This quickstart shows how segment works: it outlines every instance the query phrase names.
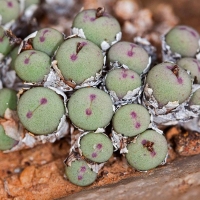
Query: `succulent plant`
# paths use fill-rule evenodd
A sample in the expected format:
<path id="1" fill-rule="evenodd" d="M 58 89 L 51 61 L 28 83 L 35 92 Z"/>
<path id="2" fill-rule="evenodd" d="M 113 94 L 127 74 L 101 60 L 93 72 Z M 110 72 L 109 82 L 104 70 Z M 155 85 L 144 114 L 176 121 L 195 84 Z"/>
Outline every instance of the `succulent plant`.
<path id="1" fill-rule="evenodd" d="M 2 88 L 4 89 L 0 89 L 0 117 L 4 117 L 5 112 L 7 108 L 11 109 L 12 110 L 16 110 L 17 106 L 17 95 L 15 91 L 11 89 L 7 88 Z"/>
<path id="2" fill-rule="evenodd" d="M 55 131 L 60 123 L 60 119 L 62 118 L 65 113 L 65 109 L 64 104 L 61 98 L 57 93 L 52 90 L 48 88 L 40 87 L 36 87 L 31 89 L 30 89 L 23 94 L 19 100 L 17 108 L 18 115 L 21 122 L 27 130 L 35 134 L 40 134 L 38 135 L 45 134 L 49 134 Z"/>
<path id="3" fill-rule="evenodd" d="M 186 70 L 191 72 L 191 75 L 195 82 L 199 84 L 200 84 L 200 61 L 197 61 L 199 60 L 192 58 L 188 58 L 188 57 L 186 58 L 181 58 L 177 63 L 179 66 Z"/>
<path id="4" fill-rule="evenodd" d="M 113 105 L 111 99 L 109 95 L 103 91 L 99 89 L 91 87 L 87 87 L 89 88 L 84 88 L 80 89 L 73 94 L 69 100 L 68 105 L 69 117 L 75 126 L 85 130 L 95 130 L 98 128 L 102 128 L 109 124 L 110 121 L 113 115 Z"/>
<path id="5" fill-rule="evenodd" d="M 141 105 L 135 104 L 128 104 L 123 106 L 118 109 L 113 117 L 112 121 L 113 129 L 119 134 L 123 134 L 121 135 L 131 137 L 143 132 L 144 131 L 147 129 L 150 123 L 150 116 L 146 108 Z"/>
<path id="6" fill-rule="evenodd" d="M 41 82 L 44 78 L 44 76 L 48 74 L 50 71 L 51 62 L 50 57 L 46 54 L 42 52 L 34 50 L 28 50 L 23 52 L 18 55 L 15 61 L 15 69 L 18 76 L 23 80 L 29 82 Z"/>
<path id="7" fill-rule="evenodd" d="M 12 45 L 10 44 L 9 39 L 6 35 L 6 34 L 3 28 L 0 26 L 0 53 L 4 54 L 2 55 L 7 55 L 11 50 L 12 49 Z"/>
<path id="8" fill-rule="evenodd" d="M 56 59 L 58 62 L 58 67 L 66 80 L 73 80 L 76 84 L 80 84 L 92 76 L 94 76 L 95 77 L 97 72 L 98 72 L 102 69 L 103 65 L 103 56 L 99 47 L 87 40 L 80 38 L 73 38 L 66 40 L 60 47 L 56 55 Z"/>
<path id="9" fill-rule="evenodd" d="M 1 24 L 5 24 L 11 21 L 12 20 L 13 20 L 17 19 L 20 14 L 20 6 L 18 1 L 16 0 L 2 0 L 1 3 L 0 10 L 0 14 L 2 18 Z"/>
<path id="10" fill-rule="evenodd" d="M 116 19 L 106 12 L 105 12 L 103 8 L 99 8 L 97 9 L 93 9 L 83 10 L 82 12 L 78 13 L 74 19 L 72 26 L 74 28 L 83 29 L 84 34 L 86 38 L 87 39 L 91 41 L 100 47 L 101 47 L 102 42 L 105 41 L 111 45 L 112 42 L 116 40 L 116 34 L 117 34 L 122 31 L 121 30 L 119 23 Z"/>
<path id="11" fill-rule="evenodd" d="M 25 0 L 25 9 L 32 5 L 36 5 L 40 3 L 40 0 Z"/>
<path id="12" fill-rule="evenodd" d="M 10 52 L 10 56 L 12 60 L 10 64 L 10 68 L 14 70 L 15 70 L 15 61 L 18 55 L 18 52 L 19 46 L 17 46 Z"/>
<path id="13" fill-rule="evenodd" d="M 197 31 L 192 28 L 188 26 L 176 26 L 170 30 L 165 36 L 166 43 L 170 46 L 170 50 L 174 53 L 179 53 L 181 56 L 186 57 L 194 57 L 197 52 L 198 48 L 199 50 L 199 45 L 198 43 L 199 39 L 199 35 Z"/>
<path id="14" fill-rule="evenodd" d="M 147 130 L 139 135 L 136 140 L 136 142 L 131 143 L 127 145 L 128 153 L 126 154 L 126 158 L 129 164 L 136 169 L 144 171 L 149 170 L 156 167 L 162 163 L 165 159 L 167 155 L 168 150 L 167 146 L 167 142 L 164 136 L 152 130 Z"/>
<path id="15" fill-rule="evenodd" d="M 33 39 L 33 45 L 34 49 L 45 53 L 51 56 L 54 54 L 58 47 L 63 41 L 64 43 L 64 36 L 60 32 L 55 29 L 51 28 L 44 28 L 40 30 L 39 30 L 36 35 Z"/>
<path id="16" fill-rule="evenodd" d="M 180 104 L 187 100 L 191 93 L 192 85 L 191 79 L 190 77 L 184 69 L 173 63 L 164 62 L 157 65 L 152 68 L 149 72 L 147 76 L 146 82 L 153 91 L 153 95 L 157 101 L 159 105 L 159 106 L 163 106 L 170 102 L 178 101 L 179 103 Z"/>
<path id="17" fill-rule="evenodd" d="M 91 184 L 95 181 L 97 177 L 97 173 L 96 173 L 90 169 L 86 161 L 82 160 L 76 160 L 71 163 L 71 166 L 67 166 L 65 170 L 65 173 L 70 182 L 71 182 L 76 185 L 81 186 L 87 186 Z"/>
<path id="18" fill-rule="evenodd" d="M 117 97 L 121 99 L 126 95 L 128 91 L 132 91 L 137 88 L 141 86 L 141 80 L 139 75 L 132 70 L 125 69 L 119 68 L 121 69 L 116 69 L 112 70 L 107 74 L 105 84 L 106 84 L 106 88 L 110 91 L 114 91 L 116 93 Z"/>
<path id="19" fill-rule="evenodd" d="M 82 137 L 80 141 L 80 147 L 83 154 L 86 158 L 90 160 L 98 163 L 105 162 L 112 156 L 113 152 L 113 146 L 111 141 L 105 134 L 99 133 L 90 132 Z"/>
<path id="20" fill-rule="evenodd" d="M 10 137 L 6 135 L 5 131 L 2 125 L 0 125 L 0 149 L 1 151 L 8 150 L 12 148 L 16 145 L 17 145 L 18 141 L 17 141 Z"/>
<path id="21" fill-rule="evenodd" d="M 148 65 L 149 61 L 149 56 L 147 52 L 141 47 L 133 43 L 122 41 L 124 42 L 119 42 L 115 44 L 109 49 L 107 58 L 109 63 L 112 62 L 118 61 L 121 64 L 128 66 L 128 68 L 134 71 L 140 75 L 143 71 Z"/>
<path id="22" fill-rule="evenodd" d="M 189 105 L 200 105 L 200 89 L 197 89 L 193 94 L 191 98 L 189 103 L 191 104 Z"/>

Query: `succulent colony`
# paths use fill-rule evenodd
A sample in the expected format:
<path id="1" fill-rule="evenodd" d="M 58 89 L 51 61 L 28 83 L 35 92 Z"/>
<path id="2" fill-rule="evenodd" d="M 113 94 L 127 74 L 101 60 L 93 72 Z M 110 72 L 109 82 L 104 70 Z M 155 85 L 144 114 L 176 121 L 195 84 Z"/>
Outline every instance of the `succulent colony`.
<path id="1" fill-rule="evenodd" d="M 197 53 L 199 36 L 197 32 L 188 26 L 178 26 L 174 28 L 165 35 L 165 42 L 170 52 L 179 54 L 182 58 L 175 63 L 169 61 L 152 66 L 151 65 L 151 57 L 141 45 L 126 41 L 118 42 L 121 38 L 121 29 L 118 21 L 102 8 L 81 11 L 74 19 L 72 29 L 73 36 L 68 37 L 53 28 L 44 28 L 32 34 L 19 45 L 20 43 L 9 45 L 13 38 L 8 33 L 5 26 L 0 27 L 0 51 L 4 61 L 10 59 L 10 62 L 5 62 L 17 75 L 24 82 L 28 82 L 30 86 L 25 90 L 19 91 L 17 100 L 16 91 L 4 88 L 0 90 L 0 150 L 7 150 L 11 149 L 20 142 L 9 136 L 4 127 L 7 112 L 13 110 L 23 126 L 26 134 L 31 133 L 32 137 L 40 135 L 46 136 L 50 134 L 59 135 L 58 129 L 64 125 L 60 122 L 67 117 L 71 122 L 71 126 L 79 132 L 76 141 L 72 141 L 72 147 L 69 156 L 66 160 L 66 176 L 72 183 L 82 186 L 87 186 L 96 180 L 98 171 L 111 156 L 114 150 L 118 150 L 125 155 L 128 163 L 137 170 L 144 171 L 154 168 L 163 163 L 167 155 L 167 142 L 163 135 L 155 131 L 157 128 L 154 123 L 155 116 L 163 116 L 174 111 L 180 105 L 195 106 L 197 116 L 200 111 L 200 90 L 198 85 L 194 91 L 193 84 L 200 84 L 200 62 L 194 57 Z M 12 20 L 17 20 L 20 14 L 18 0 L 5 0 L 0 8 L 1 24 L 5 25 Z M 57 86 L 58 80 L 69 87 L 69 89 Z M 66 95 L 69 99 L 66 105 Z M 24 5 L 29 8 L 29 3 Z M 105 129 L 110 124 L 111 128 Z M 30 3 L 38 3 L 37 0 Z M 71 131 L 72 137 L 75 132 Z M 152 69 L 146 74 L 150 67 Z M 164 109 L 164 113 L 159 111 Z"/>

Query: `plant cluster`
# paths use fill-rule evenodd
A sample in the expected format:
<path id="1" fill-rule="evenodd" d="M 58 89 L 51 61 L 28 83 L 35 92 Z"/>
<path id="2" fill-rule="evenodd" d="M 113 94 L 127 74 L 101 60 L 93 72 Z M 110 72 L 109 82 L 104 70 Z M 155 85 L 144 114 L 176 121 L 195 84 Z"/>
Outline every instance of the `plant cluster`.
<path id="1" fill-rule="evenodd" d="M 168 152 L 166 139 L 158 128 L 158 118 L 163 126 L 166 122 L 165 117 L 171 114 L 170 119 L 174 120 L 174 114 L 181 113 L 180 108 L 192 113 L 187 117 L 191 118 L 200 114 L 200 64 L 197 58 L 199 35 L 195 30 L 187 26 L 176 26 L 166 34 L 164 39 L 163 54 L 167 55 L 169 59 L 164 62 L 154 66 L 151 62 L 152 59 L 149 52 L 140 45 L 131 42 L 121 41 L 121 29 L 118 21 L 102 8 L 81 11 L 74 19 L 72 26 L 73 35 L 68 37 L 53 28 L 44 28 L 32 34 L 18 46 L 10 45 L 6 28 L 0 27 L 0 51 L 4 56 L 4 60 L 9 59 L 8 67 L 15 72 L 22 82 L 28 83 L 31 87 L 26 90 L 18 93 L 18 99 L 13 89 L 0 89 L 0 111 L 1 121 L 5 120 L 5 112 L 9 110 L 17 110 L 17 115 L 25 130 L 36 136 L 41 135 L 58 134 L 58 127 L 62 126 L 61 119 L 66 115 L 72 126 L 79 131 L 79 136 L 72 146 L 69 156 L 66 161 L 66 176 L 72 183 L 82 186 L 87 186 L 95 181 L 99 170 L 112 155 L 114 150 L 119 150 L 125 157 L 130 165 L 139 171 L 145 171 L 156 167 L 164 162 Z M 3 125 L 0 125 L 0 150 L 7 150 L 11 149 L 19 143 L 5 131 Z M 3 24 L 10 20 L 2 12 Z M 68 99 L 67 105 L 60 93 L 64 92 Z M 14 6 L 14 0 L 6 1 L 7 8 L 9 1 Z M 14 15 L 11 19 L 17 19 Z M 175 117 L 177 124 L 179 119 Z M 111 129 L 106 129 L 110 125 Z"/>

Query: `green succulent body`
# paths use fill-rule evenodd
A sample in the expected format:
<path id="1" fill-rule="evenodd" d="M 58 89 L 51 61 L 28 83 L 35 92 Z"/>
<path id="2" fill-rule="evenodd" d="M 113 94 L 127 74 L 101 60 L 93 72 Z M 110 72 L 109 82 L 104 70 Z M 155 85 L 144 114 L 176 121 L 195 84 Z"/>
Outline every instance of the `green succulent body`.
<path id="1" fill-rule="evenodd" d="M 197 61 L 199 60 L 192 58 L 188 58 L 189 57 L 185 58 L 181 58 L 177 63 L 179 66 L 188 71 L 190 71 L 192 77 L 194 80 L 196 76 L 196 80 L 199 85 L 200 83 L 200 61 Z"/>
<path id="2" fill-rule="evenodd" d="M 64 104 L 60 96 L 52 90 L 47 88 L 40 87 L 36 87 L 27 91 L 23 94 L 19 100 L 17 108 L 18 115 L 21 122 L 27 130 L 35 134 L 43 135 L 49 134 L 55 131 L 60 123 L 60 119 L 62 118 L 65 113 L 65 109 Z"/>
<path id="3" fill-rule="evenodd" d="M 100 48 L 91 42 L 80 38 L 71 38 L 63 43 L 59 49 L 56 55 L 56 59 L 58 62 L 58 67 L 66 80 L 73 80 L 76 84 L 80 84 L 92 76 L 95 77 L 98 72 L 102 69 L 103 65 L 103 56 L 101 52 Z M 77 45 L 78 45 L 82 46 L 79 52 L 77 52 Z"/>
<path id="4" fill-rule="evenodd" d="M 141 80 L 139 75 L 132 70 L 122 69 L 116 69 L 109 72 L 106 77 L 106 83 L 105 81 L 106 87 L 109 91 L 113 91 L 116 93 L 117 97 L 121 99 L 122 98 L 126 95 L 128 91 L 132 91 L 137 88 L 141 86 Z"/>
<path id="5" fill-rule="evenodd" d="M 182 103 L 187 100 L 191 93 L 192 85 L 191 79 L 190 77 L 185 70 L 178 66 L 174 64 L 170 63 L 162 63 L 153 67 L 149 72 L 147 76 L 147 80 L 146 81 L 150 87 L 151 88 L 153 89 L 153 95 L 158 102 L 160 106 L 164 106 L 165 105 L 169 102 L 179 101 L 179 103 Z M 178 70 L 177 75 L 175 71 L 175 70 Z"/>
<path id="6" fill-rule="evenodd" d="M 71 163 L 71 166 L 67 166 L 65 170 L 65 173 L 70 182 L 71 182 L 76 185 L 81 186 L 87 186 L 91 184 L 95 181 L 97 177 L 97 173 L 96 173 L 90 169 L 86 162 L 83 160 L 76 160 Z"/>
<path id="7" fill-rule="evenodd" d="M 10 53 L 10 55 L 12 60 L 10 65 L 11 69 L 15 70 L 15 61 L 18 55 L 18 52 L 19 46 L 15 47 Z"/>
<path id="8" fill-rule="evenodd" d="M 1 89 L 0 90 L 0 117 L 4 117 L 5 112 L 7 108 L 11 109 L 12 110 L 16 110 L 17 106 L 17 96 L 15 91 L 11 89 L 5 88 Z"/>
<path id="9" fill-rule="evenodd" d="M 84 88 L 80 89 L 73 94 L 69 100 L 68 105 L 69 117 L 74 124 L 78 127 L 85 130 L 95 130 L 98 128 L 102 128 L 108 125 L 113 115 L 113 108 L 111 99 L 109 95 L 103 91 L 99 89 L 91 87 L 89 88 Z"/>
<path id="10" fill-rule="evenodd" d="M 107 58 L 109 63 L 112 62 L 118 61 L 118 62 L 127 66 L 128 66 L 128 68 L 134 71 L 140 75 L 147 66 L 149 62 L 149 56 L 147 52 L 141 47 L 133 43 L 127 42 L 119 42 L 115 44 L 109 49 Z"/>
<path id="11" fill-rule="evenodd" d="M 14 146 L 19 142 L 6 135 L 5 131 L 2 125 L 0 125 L 0 150 L 3 151 L 8 150 L 14 147 Z"/>
<path id="12" fill-rule="evenodd" d="M 116 112 L 112 120 L 113 129 L 119 134 L 130 137 L 134 136 L 146 130 L 148 127 L 150 123 L 150 116 L 148 112 L 145 107 L 142 106 L 137 104 L 128 104 L 119 108 Z"/>
<path id="13" fill-rule="evenodd" d="M 166 35 L 165 38 L 166 42 L 170 47 L 171 51 L 175 53 L 179 53 L 181 56 L 186 57 L 192 57 L 196 54 L 198 49 L 199 49 L 198 40 L 199 42 L 199 35 L 197 31 L 192 28 L 188 26 L 176 26 L 170 30 Z"/>
<path id="14" fill-rule="evenodd" d="M 148 130 L 144 132 L 137 138 L 135 143 L 131 143 L 127 145 L 128 153 L 126 154 L 126 158 L 129 164 L 136 169 L 144 171 L 149 170 L 156 167 L 161 164 L 164 160 L 167 154 L 168 150 L 167 146 L 167 142 L 164 136 L 152 130 Z"/>
<path id="15" fill-rule="evenodd" d="M 29 82 L 39 82 L 43 81 L 45 75 L 46 75 L 50 72 L 51 62 L 50 57 L 46 54 L 42 52 L 34 50 L 28 50 L 23 52 L 18 55 L 15 61 L 15 69 L 18 76 L 23 80 Z"/>
<path id="16" fill-rule="evenodd" d="M 111 140 L 105 135 L 101 133 L 97 133 L 91 132 L 82 137 L 80 143 L 80 147 L 82 152 L 84 156 L 90 160 L 98 163 L 105 162 L 112 156 L 113 152 L 113 146 Z"/>
<path id="17" fill-rule="evenodd" d="M 43 28 L 37 32 L 37 34 L 33 39 L 33 45 L 34 49 L 45 53 L 49 55 L 50 56 L 52 56 L 60 45 L 61 45 L 62 42 L 64 42 L 64 36 L 60 32 L 55 29 L 51 28 Z"/>
<path id="18" fill-rule="evenodd" d="M 16 0 L 1 0 L 0 3 L 1 7 L 0 5 L 0 14 L 2 18 L 2 24 L 5 24 L 11 21 L 12 20 L 18 19 L 17 18 L 20 14 L 20 6 L 18 1 Z"/>
<path id="19" fill-rule="evenodd" d="M 86 37 L 86 39 L 91 41 L 100 47 L 101 47 L 101 43 L 104 41 L 108 42 L 110 44 L 114 41 L 116 40 L 116 34 L 117 34 L 122 31 L 121 30 L 119 23 L 115 18 L 108 14 L 109 13 L 104 12 L 103 16 L 96 18 L 96 10 L 94 9 L 91 9 L 87 10 L 83 10 L 82 12 L 78 13 L 74 19 L 72 27 L 77 27 L 75 28 L 83 29 L 83 31 Z"/>
<path id="20" fill-rule="evenodd" d="M 4 30 L 0 25 L 0 53 L 4 54 L 2 55 L 7 55 L 11 50 L 12 49 L 12 45 L 10 45 L 9 39 L 6 35 Z"/>
<path id="21" fill-rule="evenodd" d="M 32 5 L 36 5 L 40 3 L 40 0 L 25 0 L 25 8 L 27 8 Z"/>
<path id="22" fill-rule="evenodd" d="M 190 100 L 190 105 L 200 105 L 200 89 L 197 89 L 192 96 Z"/>

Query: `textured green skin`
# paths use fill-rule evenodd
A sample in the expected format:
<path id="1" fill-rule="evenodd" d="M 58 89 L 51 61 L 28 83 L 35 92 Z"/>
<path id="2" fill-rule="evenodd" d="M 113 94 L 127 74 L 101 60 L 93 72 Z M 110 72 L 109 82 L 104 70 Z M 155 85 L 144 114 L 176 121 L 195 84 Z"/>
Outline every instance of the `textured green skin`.
<path id="1" fill-rule="evenodd" d="M 199 47 L 198 43 L 199 37 L 199 33 L 198 35 L 197 31 L 190 27 L 186 26 L 176 26 L 168 32 L 165 37 L 166 42 L 170 47 L 171 51 L 175 53 L 175 52 L 180 54 L 181 56 L 188 57 L 192 57 L 196 54 L 197 50 Z M 196 35 L 196 37 L 193 36 L 189 31 L 181 30 L 179 29 L 181 28 L 186 28 L 191 31 L 193 31 Z"/>
<path id="2" fill-rule="evenodd" d="M 113 152 L 113 146 L 111 140 L 105 135 L 101 133 L 94 133 L 92 132 L 85 135 L 81 138 L 80 145 L 81 150 L 84 156 L 90 160 L 98 163 L 105 162 L 112 156 Z M 91 153 L 96 152 L 96 146 L 97 144 L 101 144 L 103 145 L 100 151 L 98 152 L 97 153 L 97 157 L 93 157 Z"/>
<path id="3" fill-rule="evenodd" d="M 147 129 L 150 123 L 150 116 L 148 112 L 145 107 L 142 106 L 137 104 L 127 104 L 127 105 L 120 107 L 116 112 L 112 120 L 112 124 L 115 131 L 119 134 L 121 134 L 125 136 L 131 137 L 143 132 L 144 131 Z M 132 112 L 135 112 L 137 116 L 133 119 L 131 115 Z M 138 128 L 135 127 L 138 121 L 139 124 L 140 122 L 140 127 Z"/>
<path id="4" fill-rule="evenodd" d="M 191 72 L 191 75 L 194 79 L 195 75 L 197 77 L 197 81 L 199 85 L 200 83 L 200 61 L 196 60 L 198 59 L 190 58 L 183 58 L 181 59 L 176 63 L 179 65 L 179 66 L 186 70 Z M 195 63 L 196 62 L 198 63 Z"/>
<path id="5" fill-rule="evenodd" d="M 128 91 L 131 91 L 141 86 L 141 80 L 139 75 L 132 70 L 118 69 L 117 69 L 110 71 L 107 75 L 105 84 L 106 84 L 107 89 L 110 91 L 114 91 L 116 94 L 118 98 L 122 98 L 126 95 Z M 133 76 L 134 78 L 131 77 Z"/>
<path id="6" fill-rule="evenodd" d="M 179 101 L 179 103 L 182 103 L 190 96 L 191 92 L 192 84 L 190 76 L 188 75 L 186 71 L 179 67 L 179 75 L 178 77 L 182 79 L 182 84 L 178 82 L 178 78 L 176 76 L 168 67 L 172 67 L 175 65 L 171 63 L 162 63 L 153 67 L 148 73 L 146 82 L 153 90 L 153 95 L 158 102 L 160 106 L 166 105 L 168 102 Z"/>
<path id="7" fill-rule="evenodd" d="M 1 89 L 0 90 L 0 117 L 4 117 L 5 112 L 7 108 L 11 109 L 12 110 L 16 110 L 17 106 L 17 96 L 15 91 L 11 89 L 5 88 Z"/>
<path id="8" fill-rule="evenodd" d="M 33 45 L 34 49 L 45 53 L 49 55 L 50 56 L 52 56 L 57 49 L 59 45 L 61 45 L 62 42 L 64 42 L 64 38 L 62 34 L 63 33 L 61 33 L 55 29 L 51 28 L 44 28 L 40 30 L 39 30 L 36 36 L 33 40 Z M 46 39 L 42 42 L 40 41 L 40 37 L 44 36 L 43 35 L 43 33 L 45 38 Z M 45 35 L 44 32 L 44 31 L 49 31 L 45 33 Z"/>
<path id="9" fill-rule="evenodd" d="M 133 70 L 140 75 L 147 66 L 149 62 L 149 56 L 147 52 L 141 47 L 133 43 L 127 42 L 119 42 L 115 44 L 109 49 L 107 58 L 109 63 L 112 62 L 118 61 L 120 63 L 125 65 L 129 67 L 129 69 Z M 134 52 L 133 56 L 128 56 L 127 54 L 129 53 L 127 52 L 131 50 L 131 44 L 135 46 L 132 50 Z"/>
<path id="10" fill-rule="evenodd" d="M 15 47 L 10 53 L 10 57 L 11 55 L 12 60 L 10 65 L 11 69 L 15 70 L 15 61 L 18 55 L 18 52 L 19 46 Z"/>
<path id="11" fill-rule="evenodd" d="M 43 81 L 45 75 L 47 75 L 50 71 L 51 62 L 50 57 L 46 54 L 42 52 L 34 50 L 28 50 L 23 52 L 18 55 L 15 61 L 15 69 L 18 76 L 23 80 L 29 82 L 39 82 Z M 27 64 L 24 63 L 25 59 L 27 59 L 29 56 L 29 63 Z M 34 53 L 34 52 L 36 53 L 31 55 L 31 53 Z"/>
<path id="12" fill-rule="evenodd" d="M 19 17 L 20 12 L 20 8 L 19 4 L 17 0 L 2 0 L 0 3 L 1 4 L 0 9 L 0 13 L 2 17 L 2 24 L 5 24 L 9 22 L 14 19 L 17 19 L 18 15 Z M 8 7 L 7 3 L 9 2 L 12 2 L 13 6 L 12 7 Z"/>
<path id="13" fill-rule="evenodd" d="M 79 38 L 72 38 L 70 39 L 65 41 L 61 46 L 58 51 L 56 55 L 56 59 L 58 62 L 58 67 L 61 71 L 62 74 L 66 80 L 71 80 L 75 81 L 76 84 L 80 84 L 92 76 L 96 76 L 96 73 L 100 71 L 102 69 L 103 65 L 103 56 L 101 52 L 100 48 L 91 42 L 90 41 Z M 71 60 L 71 55 L 76 54 L 76 50 L 78 42 L 83 42 L 88 43 L 78 52 L 76 61 Z"/>
<path id="14" fill-rule="evenodd" d="M 5 34 L 4 30 L 0 25 L 0 40 L 1 38 L 0 43 L 0 53 L 3 53 L 1 54 L 6 55 L 11 51 L 12 47 L 9 42 L 9 40 L 7 36 L 5 36 Z"/>
<path id="15" fill-rule="evenodd" d="M 5 134 L 5 131 L 2 125 L 0 125 L 0 149 L 1 151 L 8 150 L 15 146 L 15 145 L 19 142 L 11 138 Z"/>
<path id="16" fill-rule="evenodd" d="M 190 105 L 200 105 L 200 89 L 196 90 L 190 100 Z"/>
<path id="17" fill-rule="evenodd" d="M 109 124 L 110 121 L 113 115 L 113 111 L 112 102 L 110 97 L 108 94 L 101 90 L 96 88 L 91 87 L 89 88 L 84 88 L 80 89 L 73 94 L 69 100 L 68 105 L 69 117 L 74 124 L 78 127 L 85 130 L 95 130 L 98 128 L 102 128 Z M 89 109 L 87 108 L 91 108 L 92 112 L 90 116 L 86 115 L 86 109 Z M 90 97 L 91 93 L 92 94 L 96 95 L 96 99 L 91 102 Z"/>
<path id="18" fill-rule="evenodd" d="M 71 182 L 76 185 L 81 186 L 87 186 L 91 184 L 95 181 L 97 177 L 97 173 L 93 172 L 88 166 L 86 162 L 82 160 L 76 160 L 71 163 L 71 166 L 67 166 L 65 170 L 65 173 L 70 182 Z M 78 180 L 78 174 L 82 166 L 86 167 L 86 171 L 84 175 L 82 180 Z"/>
<path id="19" fill-rule="evenodd" d="M 25 0 L 25 8 L 27 8 L 32 5 L 35 4 L 39 4 L 40 2 L 40 0 Z"/>
<path id="20" fill-rule="evenodd" d="M 77 27 L 75 28 L 83 29 L 83 31 L 86 37 L 86 39 L 91 41 L 100 47 L 101 47 L 101 43 L 104 41 L 108 42 L 110 44 L 114 41 L 116 40 L 115 37 L 121 30 L 119 22 L 113 17 L 107 13 L 103 14 L 105 15 L 96 19 L 96 10 L 94 9 L 90 9 L 88 10 L 83 10 L 82 12 L 78 13 L 74 19 L 72 27 Z"/>
<path id="21" fill-rule="evenodd" d="M 136 143 L 131 143 L 127 146 L 128 152 L 126 155 L 126 158 L 129 164 L 133 167 L 138 170 L 149 170 L 158 166 L 165 158 L 167 154 L 168 150 L 167 146 L 167 142 L 164 136 L 152 130 L 148 130 L 139 135 L 139 136 L 136 141 Z M 143 146 L 142 142 L 143 140 L 147 140 L 153 142 L 154 142 L 153 148 L 156 154 L 152 156 L 150 151 L 145 147 Z"/>
<path id="22" fill-rule="evenodd" d="M 57 128 L 60 122 L 60 120 L 65 113 L 64 103 L 63 102 L 59 95 L 52 90 L 47 88 L 40 87 L 36 87 L 29 90 L 24 93 L 19 100 L 17 108 L 18 115 L 21 122 L 24 126 L 26 129 L 35 134 L 49 134 L 55 131 Z M 40 101 L 42 97 L 47 99 L 47 103 L 43 105 L 40 105 Z M 26 114 L 30 111 L 34 113 L 33 114 L 31 118 L 27 118 Z"/>

